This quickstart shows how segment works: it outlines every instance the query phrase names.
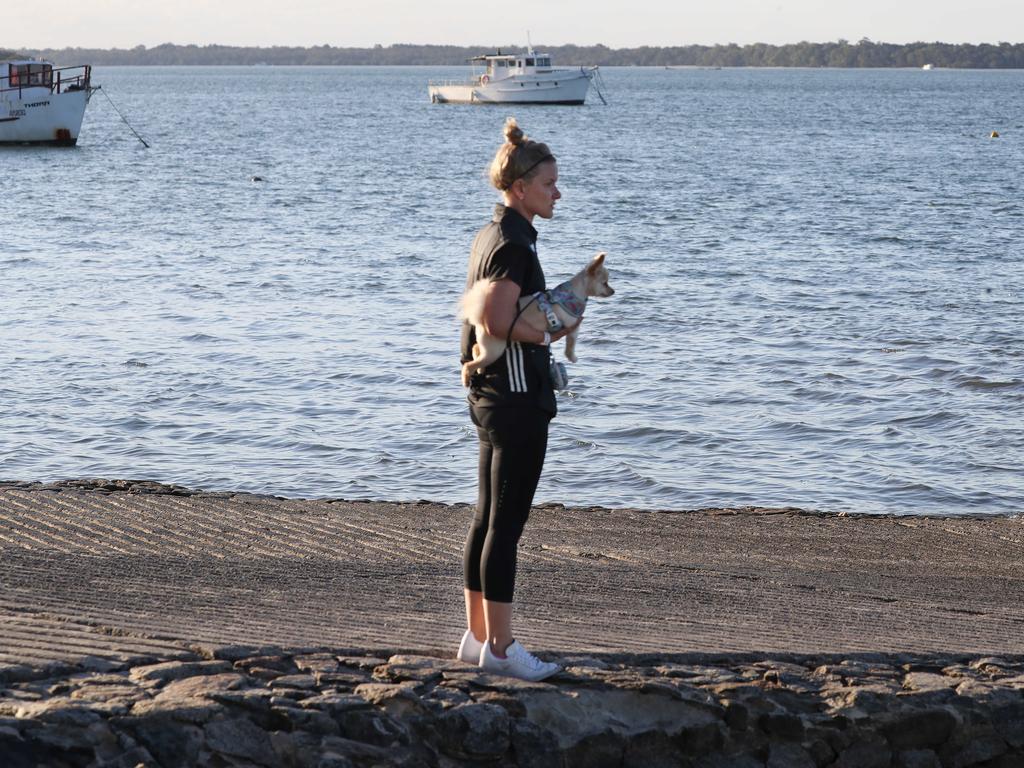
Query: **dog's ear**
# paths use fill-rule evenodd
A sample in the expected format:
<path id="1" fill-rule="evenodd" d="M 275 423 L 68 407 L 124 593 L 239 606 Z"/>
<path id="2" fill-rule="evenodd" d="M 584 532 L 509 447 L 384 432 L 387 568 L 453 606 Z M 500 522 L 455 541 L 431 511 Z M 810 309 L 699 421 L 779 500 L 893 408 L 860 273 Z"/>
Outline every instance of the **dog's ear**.
<path id="1" fill-rule="evenodd" d="M 596 255 L 589 266 L 588 265 L 587 270 L 590 274 L 596 272 L 603 264 L 606 254 L 605 252 L 601 252 Z"/>

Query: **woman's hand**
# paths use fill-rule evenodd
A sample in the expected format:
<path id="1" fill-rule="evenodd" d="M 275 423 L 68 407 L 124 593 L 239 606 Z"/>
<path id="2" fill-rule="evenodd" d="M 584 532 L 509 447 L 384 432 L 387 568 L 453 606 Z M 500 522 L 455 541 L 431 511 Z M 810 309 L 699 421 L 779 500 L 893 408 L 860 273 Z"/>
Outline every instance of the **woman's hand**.
<path id="1" fill-rule="evenodd" d="M 547 342 L 546 334 L 522 322 L 516 322 L 520 287 L 510 279 L 503 279 L 491 283 L 486 294 L 483 317 L 484 327 L 489 335 L 502 339 L 508 338 L 511 330 L 511 340 L 530 343 L 541 345 Z M 582 315 L 572 324 L 550 334 L 550 342 L 558 341 L 579 327 L 583 319 Z"/>

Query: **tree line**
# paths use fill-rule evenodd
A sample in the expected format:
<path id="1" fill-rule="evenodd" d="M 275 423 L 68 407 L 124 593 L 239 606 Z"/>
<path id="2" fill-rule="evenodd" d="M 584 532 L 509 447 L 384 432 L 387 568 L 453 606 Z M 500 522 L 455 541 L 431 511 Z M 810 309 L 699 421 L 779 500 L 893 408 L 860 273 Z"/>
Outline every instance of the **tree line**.
<path id="1" fill-rule="evenodd" d="M 700 45 L 611 49 L 605 46 L 536 46 L 536 50 L 551 53 L 557 65 L 744 67 L 920 67 L 927 64 L 947 68 L 1024 68 L 1024 43 L 966 44 L 927 42 L 900 44 L 877 42 L 865 38 L 854 43 L 844 40 L 822 43 L 801 42 L 783 45 L 756 44 Z M 101 65 L 461 65 L 474 55 L 498 50 L 487 46 L 467 47 L 457 46 L 400 44 L 367 48 L 317 47 L 237 47 L 218 45 L 177 45 L 168 43 L 149 48 L 141 45 L 130 49 L 95 49 L 77 48 L 6 51 L 0 50 L 0 58 L 23 56 L 43 58 L 67 65 L 81 63 Z M 521 46 L 500 47 L 504 53 L 524 52 Z"/>

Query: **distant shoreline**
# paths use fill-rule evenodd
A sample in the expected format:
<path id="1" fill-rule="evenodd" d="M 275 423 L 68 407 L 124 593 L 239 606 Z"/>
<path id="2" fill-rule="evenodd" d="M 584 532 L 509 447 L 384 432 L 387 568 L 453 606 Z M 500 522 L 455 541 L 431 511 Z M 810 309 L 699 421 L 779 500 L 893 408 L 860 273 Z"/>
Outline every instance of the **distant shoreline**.
<path id="1" fill-rule="evenodd" d="M 871 68 L 919 68 L 930 65 L 936 68 L 975 69 L 1024 69 L 1024 43 L 972 44 L 921 42 L 894 44 L 863 39 L 855 43 L 843 40 L 819 43 L 803 42 L 783 45 L 755 44 L 699 45 L 613 49 L 606 46 L 539 45 L 535 48 L 551 54 L 557 66 L 590 65 L 611 66 Z M 27 56 L 57 61 L 106 65 L 412 65 L 432 66 L 463 65 L 473 56 L 499 49 L 510 54 L 524 50 L 521 46 L 459 46 L 400 44 L 367 48 L 274 46 L 260 47 L 178 45 L 169 43 L 149 48 L 140 45 L 130 49 L 61 48 L 0 50 L 0 58 Z"/>

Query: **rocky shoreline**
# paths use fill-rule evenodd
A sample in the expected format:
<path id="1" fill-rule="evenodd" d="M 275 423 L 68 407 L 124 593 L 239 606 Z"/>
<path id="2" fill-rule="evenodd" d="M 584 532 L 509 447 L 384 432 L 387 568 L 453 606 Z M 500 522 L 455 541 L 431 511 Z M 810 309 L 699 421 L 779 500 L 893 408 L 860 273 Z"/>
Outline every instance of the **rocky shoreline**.
<path id="1" fill-rule="evenodd" d="M 545 505 L 536 508 L 520 548 L 516 630 L 528 647 L 566 664 L 566 672 L 535 685 L 490 676 L 451 659 L 462 631 L 460 551 L 471 508 L 455 505 L 289 499 L 197 491 L 145 482 L 90 480 L 51 484 L 0 482 L 0 768 L 177 768 L 181 766 L 292 768 L 424 767 L 649 768 L 1024 768 L 1023 520 L 1019 518 L 874 518 L 755 508 L 668 513 Z"/>
<path id="2" fill-rule="evenodd" d="M 598 768 L 603 766 L 717 768 L 1018 768 L 1024 764 L 1024 658 L 951 658 L 872 655 L 775 659 L 575 657 L 562 658 L 567 670 L 545 683 L 527 683 L 492 676 L 454 660 L 398 654 L 387 658 L 314 649 L 224 647 L 200 648 L 175 660 L 126 665 L 101 660 L 47 671 L 8 667 L 0 673 L 0 752 L 3 768 L 177 768 L 181 766 L 244 766 L 322 768 L 500 766 Z"/>

